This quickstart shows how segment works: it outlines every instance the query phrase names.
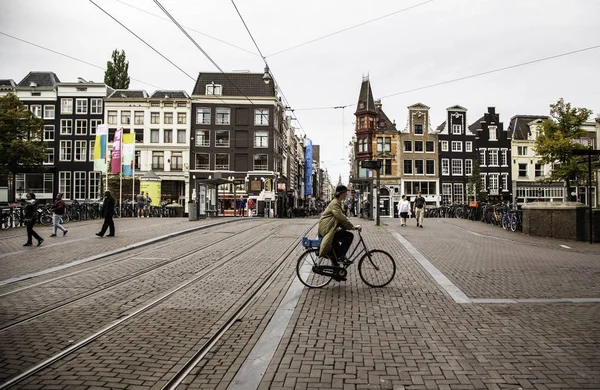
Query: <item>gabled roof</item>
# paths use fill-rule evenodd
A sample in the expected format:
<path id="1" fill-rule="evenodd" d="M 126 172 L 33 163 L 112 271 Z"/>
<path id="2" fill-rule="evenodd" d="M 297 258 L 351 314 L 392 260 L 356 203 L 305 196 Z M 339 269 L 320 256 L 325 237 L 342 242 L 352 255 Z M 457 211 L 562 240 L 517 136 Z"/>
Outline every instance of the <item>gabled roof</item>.
<path id="1" fill-rule="evenodd" d="M 148 93 L 144 90 L 135 90 L 121 89 L 117 89 L 107 98 L 149 98 Z"/>
<path id="2" fill-rule="evenodd" d="M 439 125 L 436 129 L 436 132 L 440 133 L 441 132 L 445 129 L 446 125 L 446 121 L 445 121 Z"/>
<path id="3" fill-rule="evenodd" d="M 448 106 L 447 111 L 467 111 L 467 108 L 463 107 L 459 105 L 455 105 L 453 106 L 449 107 Z"/>
<path id="4" fill-rule="evenodd" d="M 222 86 L 222 94 L 219 96 L 233 96 L 276 97 L 275 89 L 273 80 L 268 84 L 263 83 L 263 73 L 199 73 L 195 86 L 192 93 L 193 96 L 202 95 L 206 95 L 206 86 L 213 83 Z"/>
<path id="5" fill-rule="evenodd" d="M 470 131 L 474 134 L 477 134 L 477 132 L 480 128 L 481 130 L 481 122 L 484 121 L 485 117 L 486 116 L 483 116 L 477 120 L 472 124 L 468 127 Z"/>
<path id="6" fill-rule="evenodd" d="M 516 115 L 511 118 L 510 123 L 508 129 L 509 133 L 513 139 L 522 140 L 527 140 L 529 135 L 531 134 L 529 124 L 534 121 L 539 120 L 543 120 L 548 118 L 548 116 L 540 115 L 539 116 L 533 115 Z"/>
<path id="7" fill-rule="evenodd" d="M 397 131 L 396 126 L 396 124 L 391 121 L 381 108 L 377 109 L 377 126 L 378 130 L 393 131 Z M 384 126 L 379 125 L 383 122 Z"/>
<path id="8" fill-rule="evenodd" d="M 20 87 L 33 87 L 31 86 L 40 87 L 53 87 L 57 85 L 60 81 L 54 72 L 31 72 L 17 85 Z"/>
<path id="9" fill-rule="evenodd" d="M 189 96 L 186 91 L 178 90 L 157 90 L 149 97 L 154 98 L 160 98 L 164 99 L 173 98 L 189 98 Z"/>
<path id="10" fill-rule="evenodd" d="M 10 90 L 14 90 L 16 83 L 11 79 L 0 79 L 0 90 L 5 90 L 3 91 Z"/>
<path id="11" fill-rule="evenodd" d="M 430 107 L 422 103 L 417 103 L 407 107 L 410 110 L 423 109 L 427 110 L 431 108 Z"/>
<path id="12" fill-rule="evenodd" d="M 360 92 L 356 110 L 355 115 L 367 113 L 377 114 L 369 79 L 368 77 L 363 79 Z M 364 107 L 361 107 L 361 102 L 364 102 Z"/>

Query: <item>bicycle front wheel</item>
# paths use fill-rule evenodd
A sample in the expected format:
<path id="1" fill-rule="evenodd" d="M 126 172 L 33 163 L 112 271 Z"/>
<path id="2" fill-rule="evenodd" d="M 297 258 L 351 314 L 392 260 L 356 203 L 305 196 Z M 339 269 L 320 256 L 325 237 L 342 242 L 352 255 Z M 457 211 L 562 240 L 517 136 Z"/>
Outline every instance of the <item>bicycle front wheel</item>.
<path id="1" fill-rule="evenodd" d="M 311 248 L 313 249 L 308 249 L 298 258 L 296 270 L 299 280 L 308 287 L 313 288 L 320 288 L 325 286 L 331 282 L 332 277 L 318 274 L 313 271 L 313 267 L 318 266 L 333 266 L 332 261 L 327 258 L 318 257 L 319 249 Z"/>
<path id="2" fill-rule="evenodd" d="M 390 254 L 382 250 L 372 250 L 363 255 L 358 264 L 358 269 L 360 277 L 364 283 L 372 287 L 384 287 L 392 281 L 396 272 L 396 265 L 394 260 Z"/>

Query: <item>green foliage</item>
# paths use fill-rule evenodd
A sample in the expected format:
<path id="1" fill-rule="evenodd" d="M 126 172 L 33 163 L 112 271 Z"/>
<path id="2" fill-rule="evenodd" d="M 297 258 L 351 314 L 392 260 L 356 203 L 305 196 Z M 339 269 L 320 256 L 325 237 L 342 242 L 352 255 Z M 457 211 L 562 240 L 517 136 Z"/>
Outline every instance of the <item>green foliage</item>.
<path id="1" fill-rule="evenodd" d="M 104 83 L 115 89 L 128 89 L 130 82 L 130 78 L 128 75 L 128 68 L 129 64 L 126 58 L 124 50 L 119 51 L 115 49 L 112 54 L 112 61 L 107 61 L 107 67 L 104 78 Z"/>
<path id="2" fill-rule="evenodd" d="M 44 121 L 40 118 L 35 117 L 30 111 L 26 110 L 24 104 L 12 93 L 0 98 L 0 174 L 7 175 L 13 175 L 26 169 L 37 168 L 41 168 L 46 156 L 46 143 L 42 141 Z"/>
<path id="3" fill-rule="evenodd" d="M 587 165 L 577 163 L 578 157 L 573 154 L 573 149 L 585 149 L 586 147 L 574 141 L 586 136 L 586 131 L 581 128 L 582 124 L 590 117 L 592 111 L 585 108 L 575 108 L 561 98 L 554 104 L 550 104 L 550 117 L 542 122 L 540 135 L 536 141 L 536 151 L 544 164 L 555 164 L 549 176 L 543 180 L 547 182 L 565 181 L 569 187 L 578 180 L 583 180 L 587 175 Z"/>

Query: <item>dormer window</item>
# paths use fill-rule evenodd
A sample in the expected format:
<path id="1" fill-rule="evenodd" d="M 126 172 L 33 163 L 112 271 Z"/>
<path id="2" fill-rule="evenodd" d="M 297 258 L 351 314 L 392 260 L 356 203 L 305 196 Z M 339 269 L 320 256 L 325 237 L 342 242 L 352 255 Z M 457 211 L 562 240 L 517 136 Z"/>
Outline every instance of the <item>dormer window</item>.
<path id="1" fill-rule="evenodd" d="M 222 95 L 222 86 L 217 84 L 212 83 L 206 85 L 206 95 Z"/>
<path id="2" fill-rule="evenodd" d="M 360 101 L 359 104 L 359 109 L 364 109 L 365 107 L 365 103 L 364 101 Z"/>
<path id="3" fill-rule="evenodd" d="M 496 141 L 498 140 L 497 127 L 498 126 L 489 126 L 489 140 L 492 141 Z"/>

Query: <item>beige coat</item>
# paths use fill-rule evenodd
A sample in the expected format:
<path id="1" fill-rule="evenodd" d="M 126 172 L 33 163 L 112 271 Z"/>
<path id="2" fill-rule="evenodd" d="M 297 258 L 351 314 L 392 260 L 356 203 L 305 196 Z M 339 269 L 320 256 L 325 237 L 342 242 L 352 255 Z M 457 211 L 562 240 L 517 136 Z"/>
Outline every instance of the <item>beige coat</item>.
<path id="1" fill-rule="evenodd" d="M 343 212 L 341 201 L 335 197 L 329 204 L 323 213 L 320 220 L 318 230 L 318 234 L 323 237 L 320 247 L 319 256 L 322 256 L 329 253 L 332 249 L 334 235 L 338 228 L 342 228 L 348 230 L 354 230 L 354 226 L 348 219 Z"/>

